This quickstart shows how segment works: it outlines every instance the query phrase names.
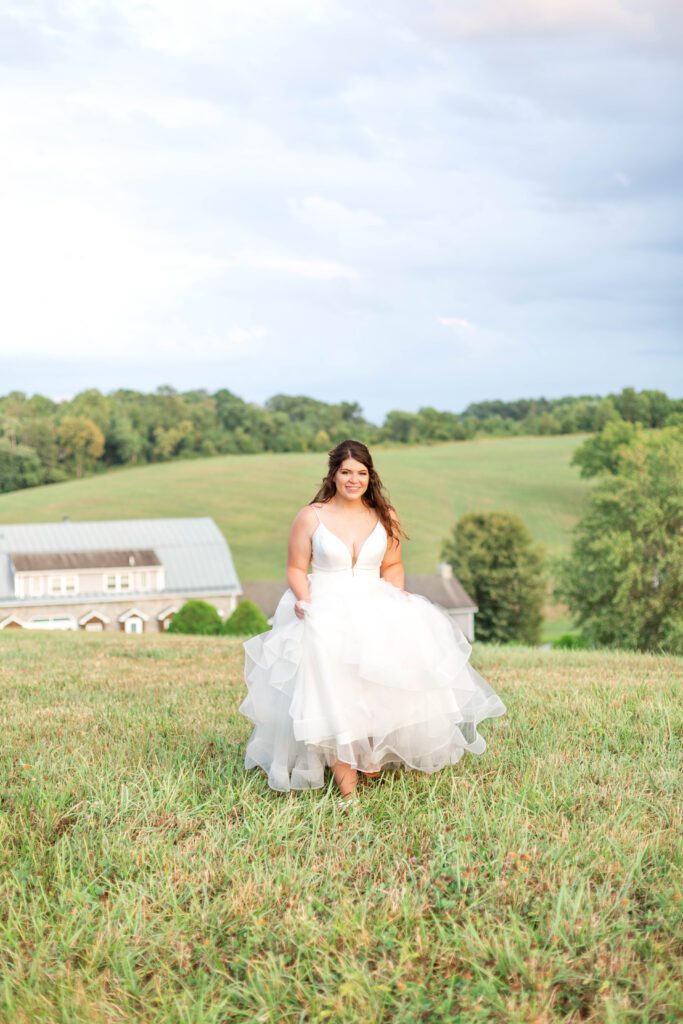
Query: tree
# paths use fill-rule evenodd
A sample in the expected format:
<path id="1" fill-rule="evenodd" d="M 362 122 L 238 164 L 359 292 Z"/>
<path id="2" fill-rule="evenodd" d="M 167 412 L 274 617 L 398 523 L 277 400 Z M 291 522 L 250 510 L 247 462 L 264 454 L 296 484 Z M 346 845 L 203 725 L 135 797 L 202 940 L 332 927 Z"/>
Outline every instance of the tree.
<path id="1" fill-rule="evenodd" d="M 154 430 L 154 446 L 153 453 L 156 459 L 163 461 L 170 459 L 192 448 L 193 432 L 193 426 L 191 420 L 183 419 L 176 425 L 166 429 L 158 425 Z"/>
<path id="2" fill-rule="evenodd" d="M 123 414 L 114 414 L 107 430 L 105 452 L 105 458 L 110 465 L 123 465 L 136 463 L 141 455 L 143 445 L 142 439 L 133 426 L 129 418 Z"/>
<path id="3" fill-rule="evenodd" d="M 106 431 L 111 414 L 111 399 L 103 394 L 96 388 L 90 388 L 78 393 L 74 398 L 65 403 L 63 411 L 72 416 L 85 417 L 97 424 L 102 432 Z"/>
<path id="4" fill-rule="evenodd" d="M 419 419 L 416 414 L 405 412 L 398 410 L 392 410 L 386 414 L 382 429 L 382 435 L 388 439 L 397 441 L 401 443 L 414 443 L 417 438 L 419 427 Z"/>
<path id="5" fill-rule="evenodd" d="M 252 601 L 245 599 L 239 603 L 234 611 L 225 623 L 223 631 L 226 635 L 241 636 L 251 636 L 268 631 L 270 627 L 265 616 L 259 607 Z"/>
<path id="6" fill-rule="evenodd" d="M 451 537 L 444 542 L 441 557 L 452 566 L 454 573 L 478 606 L 476 630 L 478 639 L 501 642 L 516 641 L 529 644 L 539 644 L 542 619 L 541 612 L 545 588 L 544 551 L 540 545 L 534 545 L 526 527 L 518 516 L 504 512 L 466 513 L 455 524 Z"/>
<path id="7" fill-rule="evenodd" d="M 73 466 L 77 477 L 81 477 L 85 468 L 91 468 L 92 464 L 103 455 L 105 440 L 104 435 L 96 423 L 86 417 L 69 415 L 64 417 L 57 428 L 57 434 L 61 448 L 62 460 Z"/>
<path id="8" fill-rule="evenodd" d="M 205 601 L 197 599 L 192 599 L 185 602 L 179 610 L 173 615 L 167 632 L 178 634 L 218 635 L 222 632 L 223 625 L 220 615 L 214 606 Z"/>
<path id="9" fill-rule="evenodd" d="M 644 425 L 650 425 L 650 402 L 647 396 L 644 392 L 637 393 L 633 387 L 627 387 L 622 389 L 619 395 L 614 396 L 614 403 L 617 410 L 624 420 L 634 423 L 638 422 Z"/>
<path id="10" fill-rule="evenodd" d="M 557 564 L 558 581 L 554 595 L 567 602 L 587 641 L 603 646 L 683 654 L 683 427 L 673 427 L 638 433 L 621 452 L 616 472 L 606 466 L 591 496 L 588 510 L 575 528 L 571 555 Z"/>
<path id="11" fill-rule="evenodd" d="M 580 469 L 580 475 L 585 478 L 590 478 L 602 472 L 616 473 L 620 462 L 621 453 L 632 441 L 638 430 L 634 424 L 621 420 L 614 420 L 607 423 L 601 431 L 583 442 L 573 453 L 570 465 L 578 465 Z"/>
<path id="12" fill-rule="evenodd" d="M 330 436 L 326 430 L 319 430 L 315 436 L 313 444 L 314 450 L 319 452 L 326 451 L 330 448 L 331 442 Z"/>
<path id="13" fill-rule="evenodd" d="M 0 493 L 38 485 L 44 482 L 45 474 L 36 452 L 31 448 L 22 444 L 13 444 L 6 438 L 0 436 Z"/>
<path id="14" fill-rule="evenodd" d="M 59 460 L 59 445 L 55 425 L 50 417 L 44 416 L 31 416 L 22 421 L 20 437 L 20 441 L 34 450 L 45 471 L 46 479 L 50 480 Z"/>
<path id="15" fill-rule="evenodd" d="M 441 441 L 455 439 L 462 439 L 463 432 L 459 417 L 454 413 L 440 411 L 432 407 L 422 407 L 417 410 L 419 440 Z"/>

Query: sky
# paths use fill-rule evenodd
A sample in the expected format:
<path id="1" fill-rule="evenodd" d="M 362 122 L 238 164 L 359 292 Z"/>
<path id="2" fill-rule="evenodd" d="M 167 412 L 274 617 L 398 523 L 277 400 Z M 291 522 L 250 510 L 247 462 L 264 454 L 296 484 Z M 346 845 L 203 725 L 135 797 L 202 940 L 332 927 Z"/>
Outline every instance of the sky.
<path id="1" fill-rule="evenodd" d="M 683 395 L 683 3 L 676 0 L 205 0 L 0 0 L 0 395 L 14 389 L 64 399 L 86 388 L 226 388 L 256 403 L 277 393 L 304 394 L 327 401 L 356 401 L 376 423 L 391 409 L 415 410 L 424 405 L 459 411 L 480 400 L 616 392 L 627 386 Z"/>

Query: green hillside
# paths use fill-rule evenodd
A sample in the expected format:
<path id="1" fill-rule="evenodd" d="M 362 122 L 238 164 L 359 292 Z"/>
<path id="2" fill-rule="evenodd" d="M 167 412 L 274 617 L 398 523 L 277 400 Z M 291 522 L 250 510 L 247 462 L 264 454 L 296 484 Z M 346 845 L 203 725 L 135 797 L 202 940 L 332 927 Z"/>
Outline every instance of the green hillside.
<path id="1" fill-rule="evenodd" d="M 73 520 L 189 516 L 213 516 L 229 542 L 240 577 L 244 580 L 275 578 L 283 574 L 288 533 L 292 517 L 314 495 L 326 469 L 326 455 L 316 453 L 271 453 L 186 460 L 113 471 L 85 479 L 19 491 L 0 496 L 0 523 L 49 521 L 68 516 Z M 535 539 L 544 543 L 550 555 L 567 551 L 570 529 L 578 517 L 591 484 L 579 478 L 578 468 L 569 466 L 570 456 L 586 435 L 488 439 L 403 448 L 374 449 L 375 464 L 412 540 L 404 544 L 404 560 L 408 572 L 434 572 L 442 540 L 458 516 L 470 510 L 506 510 L 519 513 Z"/>

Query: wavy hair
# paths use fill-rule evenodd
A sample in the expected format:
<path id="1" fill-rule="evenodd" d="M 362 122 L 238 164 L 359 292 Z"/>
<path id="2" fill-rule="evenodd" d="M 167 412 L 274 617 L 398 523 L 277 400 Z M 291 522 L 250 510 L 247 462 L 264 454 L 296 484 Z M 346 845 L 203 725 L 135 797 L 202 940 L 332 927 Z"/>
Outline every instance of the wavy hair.
<path id="1" fill-rule="evenodd" d="M 368 486 L 362 497 L 364 504 L 375 511 L 389 537 L 399 541 L 401 535 L 408 539 L 409 538 L 398 520 L 391 519 L 390 510 L 396 512 L 384 491 L 383 485 L 374 467 L 370 452 L 366 445 L 359 441 L 351 439 L 346 439 L 338 444 L 329 453 L 328 470 L 317 493 L 309 503 L 320 502 L 326 503 L 336 494 L 336 486 L 333 478 L 345 459 L 351 458 L 363 464 L 368 470 Z"/>

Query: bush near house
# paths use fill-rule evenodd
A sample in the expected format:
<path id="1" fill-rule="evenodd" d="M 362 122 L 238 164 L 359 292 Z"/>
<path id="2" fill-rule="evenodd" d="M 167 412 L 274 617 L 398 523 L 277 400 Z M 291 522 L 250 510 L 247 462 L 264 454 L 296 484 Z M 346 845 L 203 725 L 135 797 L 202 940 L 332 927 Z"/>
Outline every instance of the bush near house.
<path id="1" fill-rule="evenodd" d="M 589 645 L 583 637 L 578 633 L 564 633 L 553 641 L 551 646 L 555 649 L 576 650 L 588 649 Z"/>
<path id="2" fill-rule="evenodd" d="M 478 640 L 502 643 L 512 642 L 534 644 L 541 642 L 542 608 L 545 586 L 545 548 L 532 542 L 531 536 L 520 516 L 506 512 L 472 512 L 460 517 L 442 547 L 442 558 L 451 565 L 456 576 L 478 607 L 476 631 Z"/>
<path id="3" fill-rule="evenodd" d="M 226 635 L 237 636 L 253 636 L 268 631 L 270 627 L 266 618 L 262 611 L 253 601 L 243 600 L 224 624 L 223 631 Z"/>
<path id="4" fill-rule="evenodd" d="M 174 614 L 167 632 L 179 634 L 217 635 L 221 633 L 223 626 L 221 618 L 216 608 L 204 600 L 193 599 L 185 602 L 178 612 Z"/>

